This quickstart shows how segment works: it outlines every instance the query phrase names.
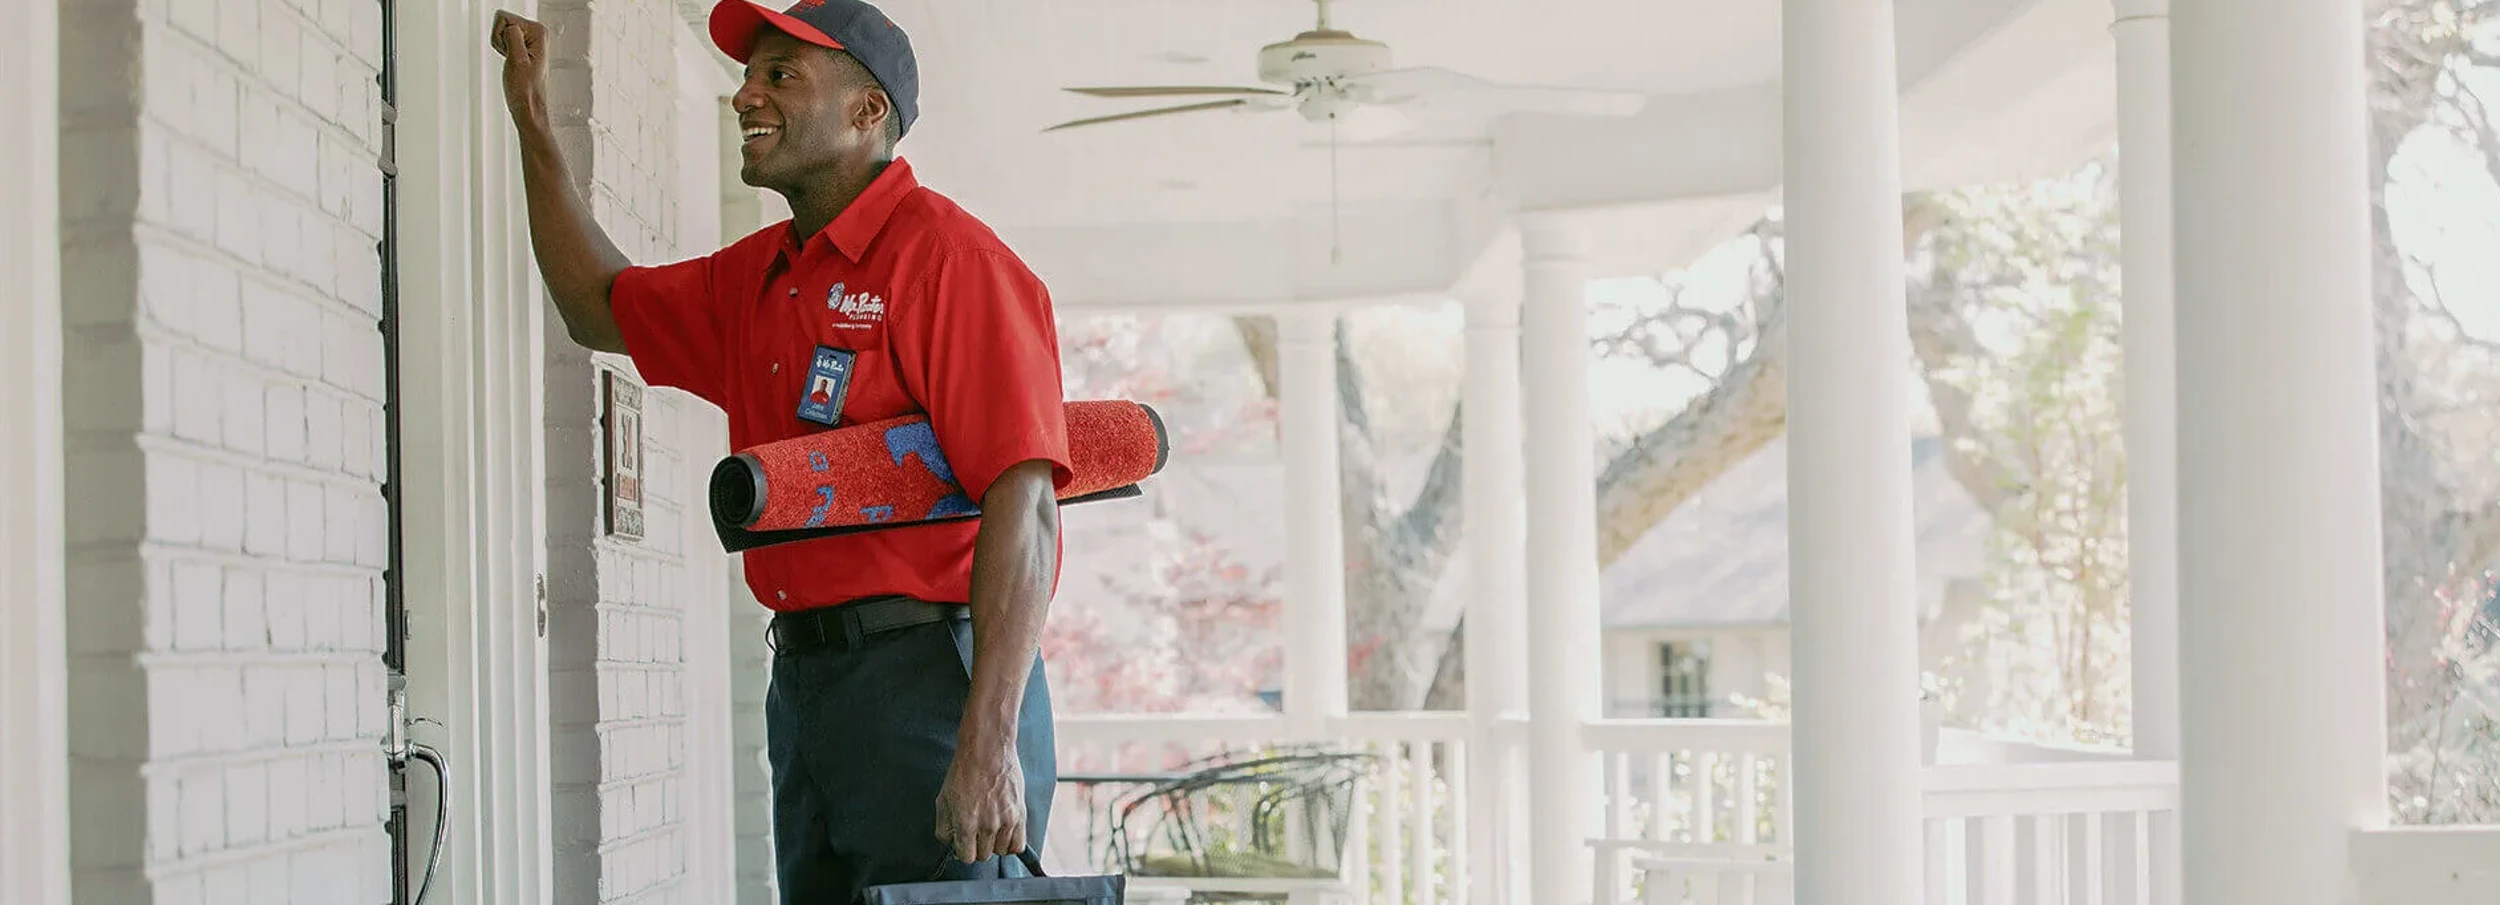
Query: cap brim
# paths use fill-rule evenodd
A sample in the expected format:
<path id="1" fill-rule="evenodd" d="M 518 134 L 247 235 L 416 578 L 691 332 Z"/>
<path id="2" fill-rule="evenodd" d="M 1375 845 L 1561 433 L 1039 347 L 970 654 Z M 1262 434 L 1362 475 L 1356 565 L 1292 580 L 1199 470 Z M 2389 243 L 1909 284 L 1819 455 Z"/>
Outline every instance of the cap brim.
<path id="1" fill-rule="evenodd" d="M 722 0 L 712 10 L 709 20 L 710 34 L 718 49 L 738 63 L 746 63 L 764 29 L 773 28 L 806 42 L 838 50 L 844 49 L 842 44 L 815 27 L 795 18 L 757 5 L 749 0 Z"/>

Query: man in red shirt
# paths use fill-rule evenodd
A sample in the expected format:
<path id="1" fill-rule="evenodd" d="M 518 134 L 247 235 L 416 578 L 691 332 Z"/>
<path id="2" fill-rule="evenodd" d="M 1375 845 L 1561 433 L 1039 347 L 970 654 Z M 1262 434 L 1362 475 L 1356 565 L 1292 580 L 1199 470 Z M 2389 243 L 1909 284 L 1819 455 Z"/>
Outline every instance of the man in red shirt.
<path id="1" fill-rule="evenodd" d="M 724 409 L 735 448 L 850 424 L 922 412 L 977 519 L 842 536 L 748 551 L 745 577 L 762 604 L 776 611 L 769 640 L 776 653 L 767 706 L 781 892 L 787 902 L 850 903 L 859 888 L 880 883 L 1015 875 L 1011 866 L 1040 848 L 1057 767 L 1037 637 L 1058 578 L 1057 492 L 1070 477 L 1055 323 L 1046 288 L 994 233 L 948 199 L 921 185 L 893 149 L 917 116 L 917 67 L 906 35 L 878 10 L 858 0 L 800 0 L 783 11 L 727 0 L 711 12 L 712 39 L 748 70 L 732 102 L 742 127 L 742 180 L 784 195 L 794 215 L 706 256 L 662 266 L 634 266 L 617 251 L 576 194 L 549 124 L 544 86 L 546 33 L 537 23 L 499 12 L 491 44 L 506 57 L 503 86 L 519 136 L 533 247 L 553 300 L 574 342 L 628 356 L 651 384 L 681 388 Z"/>

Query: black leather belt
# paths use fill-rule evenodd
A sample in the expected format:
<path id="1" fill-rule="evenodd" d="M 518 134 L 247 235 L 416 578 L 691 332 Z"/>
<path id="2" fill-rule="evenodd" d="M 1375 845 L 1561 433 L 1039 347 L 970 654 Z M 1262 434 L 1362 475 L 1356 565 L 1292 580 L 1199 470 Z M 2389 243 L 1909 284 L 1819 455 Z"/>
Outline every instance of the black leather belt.
<path id="1" fill-rule="evenodd" d="M 970 618 L 970 609 L 967 605 L 924 601 L 899 595 L 865 598 L 837 605 L 775 614 L 767 629 L 767 645 L 777 654 L 790 654 L 817 650 L 846 651 L 859 645 L 867 636 L 925 624 Z"/>

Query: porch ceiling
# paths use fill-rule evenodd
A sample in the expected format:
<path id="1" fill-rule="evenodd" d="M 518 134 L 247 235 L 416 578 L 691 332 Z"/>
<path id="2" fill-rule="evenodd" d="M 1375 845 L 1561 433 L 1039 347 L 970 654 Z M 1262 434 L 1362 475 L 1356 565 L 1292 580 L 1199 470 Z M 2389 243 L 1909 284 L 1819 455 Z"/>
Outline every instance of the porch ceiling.
<path id="1" fill-rule="evenodd" d="M 1105 100 L 1062 92 L 1063 85 L 1254 84 L 1257 48 L 1313 27 L 1315 6 L 1305 0 L 885 0 L 880 4 L 915 37 L 923 73 L 923 116 L 902 150 L 928 181 L 992 223 L 1050 282 L 1062 306 L 1263 304 L 1465 291 L 1472 280 L 1515 281 L 1508 224 L 1517 209 L 1604 210 L 1593 277 L 1648 272 L 1678 265 L 1776 197 L 1780 126 L 1778 4 L 1693 0 L 1338 0 L 1332 25 L 1389 45 L 1396 66 L 1440 66 L 1508 82 L 1642 91 L 1651 97 L 1642 114 L 1620 120 L 1442 110 L 1416 133 L 1384 144 L 1342 143 L 1335 152 L 1337 199 L 1332 229 L 1329 131 L 1290 112 L 1194 114 L 1043 133 L 1053 122 L 1172 104 L 1164 99 Z M 2106 137 L 2112 109 L 2108 0 L 1898 0 L 1905 180 L 1914 187 L 2027 174 L 2069 164 Z"/>

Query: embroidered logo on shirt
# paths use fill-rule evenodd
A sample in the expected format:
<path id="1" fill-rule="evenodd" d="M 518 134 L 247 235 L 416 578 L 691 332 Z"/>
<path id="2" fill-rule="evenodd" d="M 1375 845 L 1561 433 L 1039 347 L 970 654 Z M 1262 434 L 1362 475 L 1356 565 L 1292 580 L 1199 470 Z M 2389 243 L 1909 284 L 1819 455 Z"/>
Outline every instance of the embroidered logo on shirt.
<path id="1" fill-rule="evenodd" d="M 846 284 L 837 281 L 829 290 L 826 303 L 828 308 L 849 323 L 836 322 L 835 326 L 856 329 L 866 328 L 868 322 L 881 321 L 885 311 L 885 302 L 882 297 L 870 291 L 846 292 Z"/>

